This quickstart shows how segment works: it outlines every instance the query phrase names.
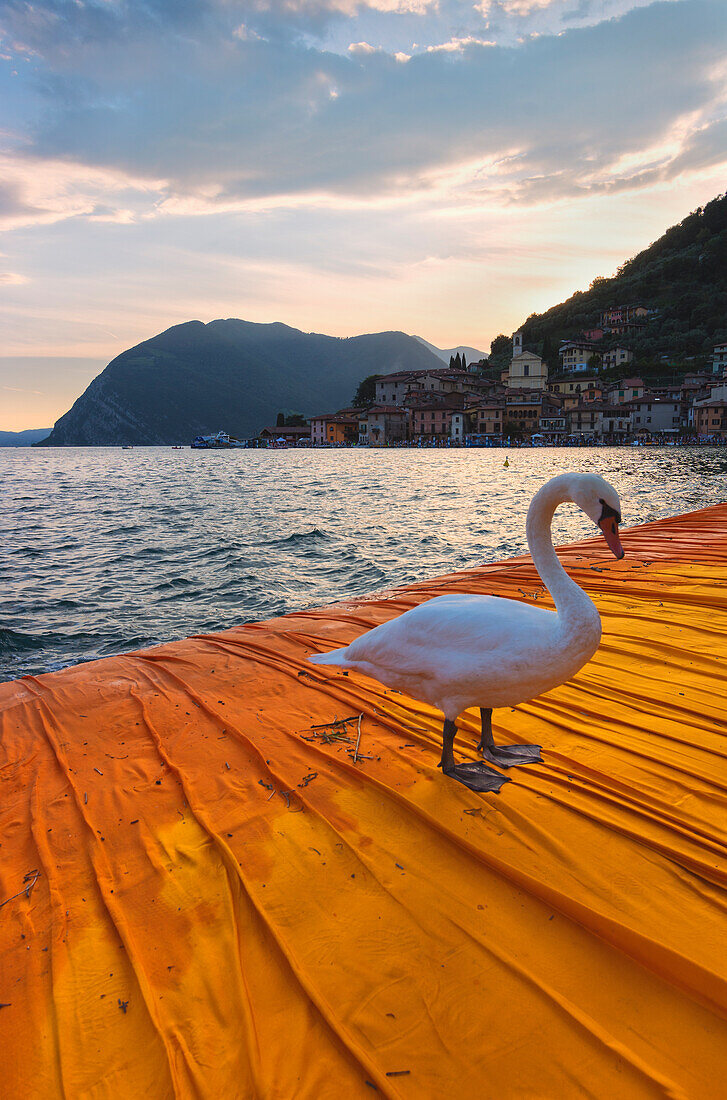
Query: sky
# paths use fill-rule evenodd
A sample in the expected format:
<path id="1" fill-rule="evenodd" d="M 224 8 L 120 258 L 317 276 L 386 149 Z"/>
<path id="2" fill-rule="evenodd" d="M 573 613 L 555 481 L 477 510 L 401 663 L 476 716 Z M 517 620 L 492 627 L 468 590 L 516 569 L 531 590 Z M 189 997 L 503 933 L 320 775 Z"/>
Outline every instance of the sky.
<path id="1" fill-rule="evenodd" d="M 0 6 L 0 430 L 50 426 L 115 355 L 177 322 L 236 317 L 342 336 L 399 328 L 445 348 L 464 344 L 487 350 L 492 339 L 606 274 L 727 187 L 727 0 L 154 0 L 4 0 Z"/>

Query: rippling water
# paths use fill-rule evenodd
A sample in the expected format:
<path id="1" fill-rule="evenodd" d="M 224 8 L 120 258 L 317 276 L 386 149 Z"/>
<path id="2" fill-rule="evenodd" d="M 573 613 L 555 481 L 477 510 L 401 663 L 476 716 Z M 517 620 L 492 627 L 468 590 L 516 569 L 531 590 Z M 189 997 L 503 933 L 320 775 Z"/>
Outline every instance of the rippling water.
<path id="1" fill-rule="evenodd" d="M 0 680 L 52 670 L 74 663 L 345 598 L 525 552 L 524 521 L 529 500 L 544 479 L 572 469 L 597 471 L 611 481 L 621 494 L 625 524 L 638 523 L 715 503 L 727 497 L 727 453 L 720 448 L 521 449 L 517 450 L 353 450 L 200 452 L 155 448 L 30 450 L 1 448 L 2 516 L 0 523 Z M 567 506 L 557 512 L 553 539 L 563 542 L 593 534 L 595 529 L 575 507 Z"/>

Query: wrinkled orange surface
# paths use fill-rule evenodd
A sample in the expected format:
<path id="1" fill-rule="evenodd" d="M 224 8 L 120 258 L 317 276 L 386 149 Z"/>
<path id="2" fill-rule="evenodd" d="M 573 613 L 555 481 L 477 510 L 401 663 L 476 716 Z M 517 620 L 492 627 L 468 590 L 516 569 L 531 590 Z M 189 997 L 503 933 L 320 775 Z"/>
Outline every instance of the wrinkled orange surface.
<path id="1" fill-rule="evenodd" d="M 517 709 L 494 712 L 495 740 L 542 743 L 544 764 L 515 769 L 500 795 L 477 795 L 439 772 L 440 715 L 363 677 L 305 663 L 307 654 L 347 643 L 364 630 L 442 591 L 490 592 L 551 605 L 528 558 L 507 562 L 385 594 L 0 686 L 0 1095 L 25 1098 L 290 1098 L 407 1097 L 536 1098 L 722 1097 L 727 1079 L 727 861 L 727 776 L 723 666 L 727 643 L 727 510 L 726 505 L 625 532 L 626 560 L 615 563 L 599 540 L 564 549 L 561 558 L 600 609 L 605 631 L 599 651 L 573 681 Z M 324 740 L 313 726 L 361 713 L 361 760 L 354 762 L 351 742 Z M 477 714 L 466 714 L 455 747 L 459 758 L 476 759 Z"/>

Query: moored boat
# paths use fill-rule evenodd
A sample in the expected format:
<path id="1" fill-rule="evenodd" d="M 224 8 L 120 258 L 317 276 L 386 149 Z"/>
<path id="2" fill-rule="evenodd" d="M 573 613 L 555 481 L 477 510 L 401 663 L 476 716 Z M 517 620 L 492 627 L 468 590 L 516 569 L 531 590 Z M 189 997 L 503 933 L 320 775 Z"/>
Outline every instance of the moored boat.
<path id="1" fill-rule="evenodd" d="M 201 435 L 196 437 L 191 444 L 191 449 L 224 449 L 243 448 L 247 445 L 245 442 L 229 435 L 226 431 L 221 430 L 216 433 L 209 435 Z"/>

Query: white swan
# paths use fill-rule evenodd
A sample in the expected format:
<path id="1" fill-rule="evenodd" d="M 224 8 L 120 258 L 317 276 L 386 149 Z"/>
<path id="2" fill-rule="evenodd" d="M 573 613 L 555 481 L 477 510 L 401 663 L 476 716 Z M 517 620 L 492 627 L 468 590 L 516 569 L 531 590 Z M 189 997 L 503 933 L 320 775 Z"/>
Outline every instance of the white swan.
<path id="1" fill-rule="evenodd" d="M 436 597 L 360 636 L 347 647 L 308 658 L 311 662 L 353 669 L 428 703 L 444 712 L 442 771 L 476 791 L 498 791 L 507 778 L 480 762 L 455 765 L 453 751 L 457 715 L 469 707 L 480 706 L 483 732 L 478 748 L 487 761 L 505 767 L 541 760 L 539 745 L 494 746 L 491 725 L 492 707 L 518 705 L 568 680 L 594 655 L 601 637 L 600 617 L 591 599 L 565 572 L 556 555 L 551 540 L 551 522 L 557 505 L 572 500 L 599 526 L 616 558 L 625 556 L 618 535 L 620 500 L 612 486 L 597 475 L 575 473 L 553 477 L 534 496 L 527 515 L 526 534 L 533 561 L 556 606 L 555 612 L 503 598 L 478 595 L 453 595 Z"/>

